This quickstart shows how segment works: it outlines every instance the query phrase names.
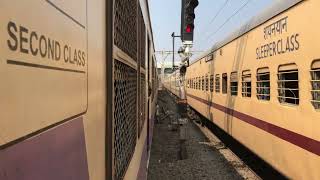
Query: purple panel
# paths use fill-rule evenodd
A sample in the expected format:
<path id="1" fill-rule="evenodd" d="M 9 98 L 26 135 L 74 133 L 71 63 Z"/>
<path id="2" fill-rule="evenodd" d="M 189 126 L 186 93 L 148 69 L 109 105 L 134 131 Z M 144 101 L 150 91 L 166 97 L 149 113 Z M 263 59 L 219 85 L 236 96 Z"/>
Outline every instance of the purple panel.
<path id="1" fill-rule="evenodd" d="M 19 143 L 0 151 L 0 179 L 3 180 L 89 180 L 86 152 L 86 148 L 83 121 L 82 117 L 78 118 L 65 123 Z"/>

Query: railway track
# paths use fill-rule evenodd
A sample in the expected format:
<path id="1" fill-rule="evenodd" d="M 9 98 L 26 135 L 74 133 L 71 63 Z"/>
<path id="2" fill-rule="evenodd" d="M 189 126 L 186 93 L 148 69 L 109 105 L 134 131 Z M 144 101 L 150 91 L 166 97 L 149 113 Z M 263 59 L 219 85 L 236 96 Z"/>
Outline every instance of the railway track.
<path id="1" fill-rule="evenodd" d="M 219 151 L 225 158 L 235 169 L 244 179 L 256 179 L 254 180 L 263 179 L 275 179 L 286 180 L 288 179 L 252 152 L 247 148 L 241 144 L 232 137 L 226 133 L 217 126 L 205 118 L 200 114 L 193 109 L 189 109 L 189 114 L 190 118 L 207 138 L 209 142 L 202 142 Z"/>

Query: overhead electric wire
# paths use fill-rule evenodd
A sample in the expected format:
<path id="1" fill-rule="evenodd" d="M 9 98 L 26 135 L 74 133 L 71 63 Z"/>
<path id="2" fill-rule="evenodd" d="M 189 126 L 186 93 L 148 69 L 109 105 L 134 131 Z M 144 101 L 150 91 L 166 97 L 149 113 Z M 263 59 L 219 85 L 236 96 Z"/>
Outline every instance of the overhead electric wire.
<path id="1" fill-rule="evenodd" d="M 218 11 L 215 15 L 210 21 L 206 27 L 206 28 L 203 29 L 206 30 L 215 20 L 223 9 L 225 8 L 227 4 L 230 0 L 226 0 L 223 5 Z M 203 31 L 199 34 L 201 34 L 205 31 Z M 201 41 L 203 40 L 202 38 Z"/>
<path id="2" fill-rule="evenodd" d="M 253 0 L 249 0 L 244 4 L 236 11 L 221 25 L 220 24 L 219 28 L 208 36 L 206 38 L 208 41 L 210 36 L 214 36 L 216 33 L 220 31 L 222 27 L 226 24 L 236 15 L 245 7 L 250 3 L 248 2 L 250 2 Z"/>

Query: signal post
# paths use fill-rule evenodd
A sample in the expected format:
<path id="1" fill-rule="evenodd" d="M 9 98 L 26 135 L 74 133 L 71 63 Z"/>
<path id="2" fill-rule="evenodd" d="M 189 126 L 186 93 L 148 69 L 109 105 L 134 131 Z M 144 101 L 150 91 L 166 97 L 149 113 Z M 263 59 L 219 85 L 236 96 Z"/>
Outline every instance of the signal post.
<path id="1" fill-rule="evenodd" d="M 182 58 L 182 60 L 180 66 L 180 76 L 179 80 L 180 90 L 180 94 L 179 98 L 180 98 L 177 102 L 179 111 L 179 115 L 180 113 L 182 119 L 188 118 L 187 117 L 187 101 L 185 87 L 185 76 L 187 69 L 189 65 L 189 59 L 191 55 L 190 51 L 190 47 L 191 49 L 193 44 L 194 30 L 195 26 L 194 25 L 195 14 L 194 11 L 196 7 L 197 7 L 199 3 L 198 0 L 182 0 L 181 13 L 181 33 L 180 37 L 183 44 L 183 48 L 180 48 L 179 53 Z"/>

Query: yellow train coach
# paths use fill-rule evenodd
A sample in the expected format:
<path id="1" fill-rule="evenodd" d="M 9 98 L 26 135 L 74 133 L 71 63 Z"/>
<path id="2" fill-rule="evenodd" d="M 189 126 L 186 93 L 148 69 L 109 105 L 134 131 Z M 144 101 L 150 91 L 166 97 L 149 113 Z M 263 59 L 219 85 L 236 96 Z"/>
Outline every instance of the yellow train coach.
<path id="1" fill-rule="evenodd" d="M 242 28 L 222 42 L 217 44 L 205 54 L 196 60 L 188 67 L 186 75 L 186 87 L 188 104 L 267 162 L 286 176 L 295 179 L 320 179 L 320 173 L 320 52 L 320 35 L 318 31 L 320 14 L 319 10 L 320 0 L 308 0 L 304 1 L 277 1 L 273 7 L 256 17 Z M 174 87 L 173 82 L 175 78 L 165 80 L 165 87 L 170 90 Z"/>

